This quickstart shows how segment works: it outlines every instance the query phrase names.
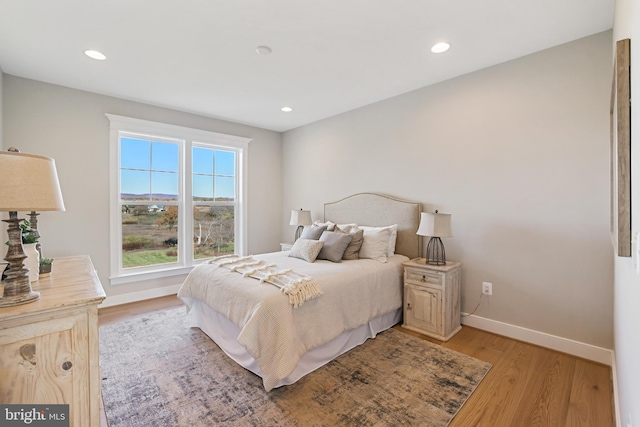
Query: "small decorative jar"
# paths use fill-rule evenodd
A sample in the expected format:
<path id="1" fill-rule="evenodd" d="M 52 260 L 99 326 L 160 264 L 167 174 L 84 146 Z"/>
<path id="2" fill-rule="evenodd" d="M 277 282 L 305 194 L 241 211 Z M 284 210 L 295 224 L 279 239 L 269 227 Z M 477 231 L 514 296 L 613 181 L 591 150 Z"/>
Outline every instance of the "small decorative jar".
<path id="1" fill-rule="evenodd" d="M 36 247 L 35 243 L 31 244 L 23 244 L 23 248 L 25 253 L 27 257 L 24 261 L 25 266 L 29 269 L 29 278 L 30 282 L 36 282 L 39 278 L 39 254 Z"/>

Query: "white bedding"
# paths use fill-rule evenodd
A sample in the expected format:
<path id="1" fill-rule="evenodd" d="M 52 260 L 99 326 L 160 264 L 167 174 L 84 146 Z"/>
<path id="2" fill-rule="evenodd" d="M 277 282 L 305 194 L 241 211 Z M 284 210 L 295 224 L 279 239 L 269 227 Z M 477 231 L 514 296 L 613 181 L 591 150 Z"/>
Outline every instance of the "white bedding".
<path id="1" fill-rule="evenodd" d="M 303 354 L 332 340 L 344 332 L 357 328 L 372 319 L 396 310 L 402 306 L 402 262 L 409 258 L 401 255 L 392 255 L 387 263 L 366 259 L 336 263 L 318 260 L 312 263 L 287 256 L 287 251 L 253 256 L 254 257 L 314 278 L 323 293 L 320 297 L 306 302 L 300 307 L 293 307 L 278 288 L 251 278 L 243 278 L 240 274 L 209 264 L 200 265 L 193 270 L 178 293 L 190 310 L 193 299 L 201 300 L 215 311 L 225 316 L 241 330 L 237 340 L 256 361 L 263 375 L 264 388 L 269 391 L 292 372 Z"/>

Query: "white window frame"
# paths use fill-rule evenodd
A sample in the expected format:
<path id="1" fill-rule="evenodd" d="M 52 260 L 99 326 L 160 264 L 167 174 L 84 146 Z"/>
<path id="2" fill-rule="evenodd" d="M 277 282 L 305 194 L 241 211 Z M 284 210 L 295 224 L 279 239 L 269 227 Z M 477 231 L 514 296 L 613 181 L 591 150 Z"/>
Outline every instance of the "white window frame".
<path id="1" fill-rule="evenodd" d="M 199 146 L 208 148 L 235 151 L 236 158 L 235 247 L 235 252 L 245 256 L 247 222 L 246 208 L 248 157 L 248 147 L 252 139 L 248 138 L 150 121 L 110 114 L 106 114 L 110 122 L 110 255 L 111 261 L 110 284 L 116 285 L 176 275 L 188 274 L 194 266 L 207 260 L 194 260 L 193 255 L 192 235 L 193 230 L 192 165 L 192 147 Z M 178 262 L 122 269 L 122 213 L 120 207 L 120 136 L 152 138 L 156 140 L 177 143 L 179 147 L 179 192 L 182 196 L 177 203 L 179 216 L 178 239 L 185 244 L 179 245 Z"/>

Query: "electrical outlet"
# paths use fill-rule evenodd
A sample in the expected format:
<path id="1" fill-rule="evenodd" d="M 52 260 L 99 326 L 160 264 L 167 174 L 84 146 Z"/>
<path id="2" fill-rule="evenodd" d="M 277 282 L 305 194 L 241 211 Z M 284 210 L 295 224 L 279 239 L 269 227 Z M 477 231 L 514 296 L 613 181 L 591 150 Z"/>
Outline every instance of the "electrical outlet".
<path id="1" fill-rule="evenodd" d="M 482 292 L 484 295 L 491 296 L 492 294 L 492 283 L 488 282 L 483 282 L 482 285 Z"/>

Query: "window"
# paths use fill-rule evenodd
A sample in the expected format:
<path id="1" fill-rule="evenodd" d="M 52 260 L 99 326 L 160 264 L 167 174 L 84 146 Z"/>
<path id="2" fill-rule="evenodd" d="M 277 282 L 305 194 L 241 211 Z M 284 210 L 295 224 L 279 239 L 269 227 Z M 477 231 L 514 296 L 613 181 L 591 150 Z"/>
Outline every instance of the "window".
<path id="1" fill-rule="evenodd" d="M 193 251 L 195 259 L 201 259 L 226 253 L 234 253 L 234 237 L 236 209 L 236 171 L 235 152 L 198 145 L 192 148 L 192 167 L 194 243 Z"/>
<path id="2" fill-rule="evenodd" d="M 247 150 L 250 139 L 107 114 L 111 124 L 111 285 L 188 272 L 193 265 L 214 256 L 230 253 L 243 253 L 245 238 L 243 197 L 246 192 L 243 176 L 247 159 Z"/>

